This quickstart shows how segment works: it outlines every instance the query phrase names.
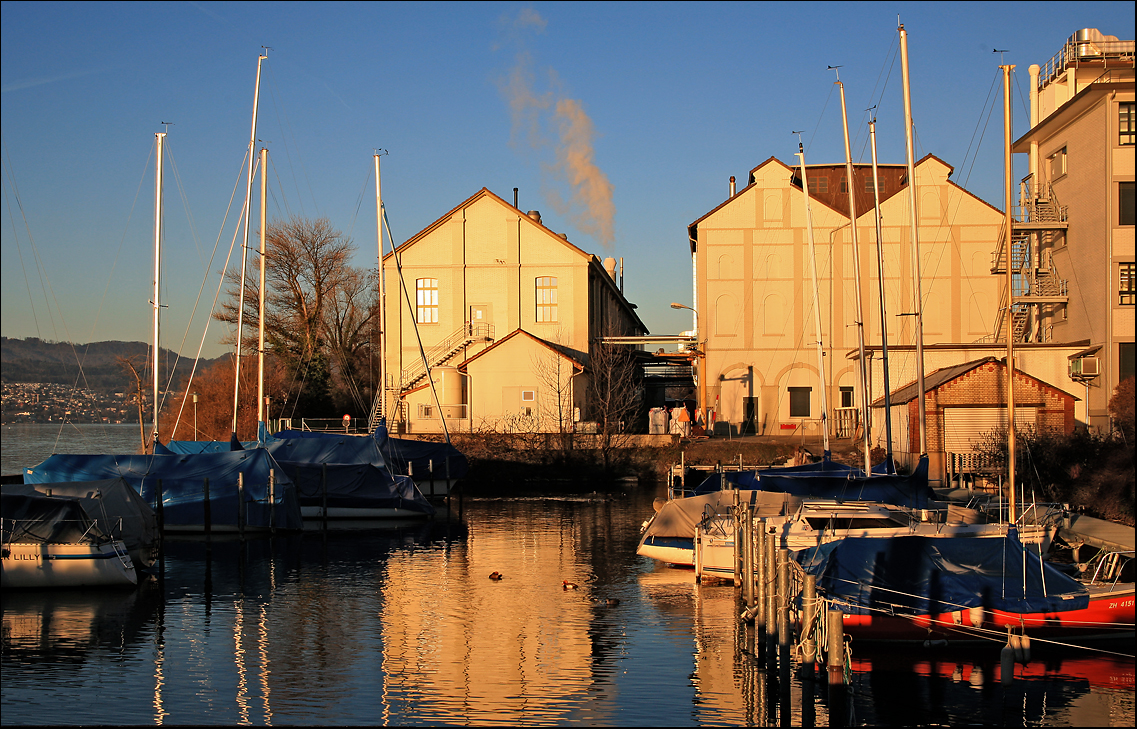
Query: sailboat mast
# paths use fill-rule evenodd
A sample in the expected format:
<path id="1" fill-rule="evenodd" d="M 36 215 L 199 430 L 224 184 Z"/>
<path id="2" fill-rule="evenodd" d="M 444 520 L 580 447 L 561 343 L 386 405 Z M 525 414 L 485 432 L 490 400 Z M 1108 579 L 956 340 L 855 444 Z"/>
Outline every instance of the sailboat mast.
<path id="1" fill-rule="evenodd" d="M 1005 219 L 1004 223 L 1006 283 L 1007 290 L 1006 337 L 1007 354 L 1006 358 L 1007 380 L 1008 424 L 1008 482 L 1009 486 L 1008 513 L 1008 522 L 1014 524 L 1017 518 L 1016 509 L 1016 442 L 1014 380 L 1015 369 L 1013 345 L 1014 336 L 1013 323 L 1013 280 L 1012 245 L 1013 218 L 1012 177 L 1012 113 L 1010 83 L 1013 65 L 1002 65 L 1003 78 L 1004 134 L 1004 193 Z"/>
<path id="2" fill-rule="evenodd" d="M 387 344 L 385 277 L 383 258 L 383 222 L 381 189 L 380 154 L 376 151 L 374 158 L 376 189 L 377 236 L 378 244 L 378 277 L 380 313 L 379 350 L 380 348 L 379 381 L 375 395 L 376 399 L 375 414 L 380 418 L 386 418 L 386 390 Z M 376 427 L 377 423 L 370 423 L 371 430 Z"/>
<path id="3" fill-rule="evenodd" d="M 262 61 L 268 56 L 260 54 L 258 58 L 250 139 L 247 156 L 248 160 L 248 169 L 244 210 L 244 234 L 241 252 L 241 266 L 237 330 L 236 335 L 235 374 L 233 406 L 232 432 L 235 436 L 237 432 L 240 370 L 243 336 L 243 321 L 247 255 L 249 236 L 249 225 L 256 133 L 257 111 L 259 99 L 259 87 Z"/>
<path id="4" fill-rule="evenodd" d="M 922 295 L 922 280 L 920 271 L 916 185 L 914 166 L 914 146 L 907 39 L 906 32 L 902 23 L 899 27 L 900 46 L 902 62 L 903 94 L 905 121 L 907 168 L 910 221 L 911 251 L 913 286 L 913 299 L 915 326 L 914 335 L 916 348 L 917 388 L 919 403 L 917 408 L 921 454 L 928 454 L 928 446 L 925 395 L 926 396 L 923 346 Z"/>
<path id="5" fill-rule="evenodd" d="M 887 472 L 894 473 L 894 466 L 892 444 L 890 380 L 889 373 L 886 303 L 884 282 L 885 278 L 879 192 L 880 188 L 878 170 L 875 124 L 875 118 L 869 121 L 871 145 L 874 198 L 874 217 L 876 234 L 878 267 L 878 283 L 882 348 L 882 367 L 883 371 Z"/>
<path id="6" fill-rule="evenodd" d="M 264 379 L 265 330 L 265 290 L 266 278 L 265 271 L 266 261 L 267 185 L 266 177 L 267 169 L 267 149 L 262 147 L 260 151 L 260 221 L 259 242 L 259 283 L 258 322 L 258 439 L 260 430 L 259 424 L 265 422 Z"/>
<path id="7" fill-rule="evenodd" d="M 814 298 L 814 316 L 817 342 L 818 369 L 820 380 L 820 399 L 824 455 L 827 459 L 830 455 L 829 432 L 827 413 L 827 399 L 826 395 L 827 383 L 825 373 L 819 293 L 817 274 L 814 238 L 812 225 L 810 201 L 803 146 L 799 140 L 799 151 L 797 155 L 800 161 L 801 181 L 805 204 L 805 215 L 810 256 L 812 283 Z"/>
<path id="8" fill-rule="evenodd" d="M 159 439 L 159 395 L 160 319 L 161 239 L 162 215 L 163 165 L 163 148 L 166 132 L 155 133 L 157 151 L 155 197 L 154 251 L 153 304 L 153 348 L 152 357 L 153 391 L 153 422 L 151 447 L 153 451 Z"/>
<path id="9" fill-rule="evenodd" d="M 860 252 L 857 227 L 857 215 L 854 186 L 854 171 L 852 162 L 844 87 L 838 78 L 837 84 L 840 91 L 848 195 L 851 239 L 852 244 L 856 302 L 855 309 L 859 359 L 858 375 L 860 380 L 859 395 L 861 404 L 863 439 L 863 451 L 866 475 L 871 474 L 870 436 L 867 366 L 864 336 L 864 320 L 862 304 L 862 288 L 860 264 Z"/>

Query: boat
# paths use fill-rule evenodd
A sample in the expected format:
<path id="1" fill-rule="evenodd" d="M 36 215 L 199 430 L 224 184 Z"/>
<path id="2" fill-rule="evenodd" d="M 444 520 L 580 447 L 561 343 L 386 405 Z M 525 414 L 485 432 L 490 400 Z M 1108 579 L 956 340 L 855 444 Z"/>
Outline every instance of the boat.
<path id="1" fill-rule="evenodd" d="M 4 589 L 93 587 L 100 586 L 134 587 L 138 582 L 136 570 L 123 542 L 105 535 L 76 499 L 47 496 L 3 493 L 0 497 L 0 511 L 2 518 L 2 564 L 0 583 Z"/>
<path id="2" fill-rule="evenodd" d="M 1015 529 L 1010 529 L 1002 539 L 930 538 L 920 536 L 885 538 L 851 537 L 793 554 L 805 573 L 817 577 L 817 588 L 831 608 L 843 612 L 844 632 L 854 639 L 891 642 L 990 641 L 1005 637 L 1009 630 L 1035 638 L 1054 640 L 1129 639 L 1134 638 L 1134 584 L 1096 580 L 1084 585 L 1041 558 L 1019 540 Z"/>
<path id="3" fill-rule="evenodd" d="M 114 455 L 56 454 L 23 472 L 24 482 L 32 484 L 60 481 L 88 481 L 122 477 L 157 512 L 163 530 L 185 532 L 224 532 L 301 530 L 302 522 L 295 484 L 267 450 L 259 449 L 215 453 L 183 454 L 171 453 L 159 443 L 156 454 Z"/>
<path id="4" fill-rule="evenodd" d="M 155 512 L 123 478 L 96 481 L 40 483 L 36 484 L 6 484 L 1 487 L 4 494 L 40 495 L 77 500 L 95 522 L 101 532 L 123 542 L 130 555 L 136 570 L 141 571 L 152 567 L 157 559 L 161 536 Z"/>

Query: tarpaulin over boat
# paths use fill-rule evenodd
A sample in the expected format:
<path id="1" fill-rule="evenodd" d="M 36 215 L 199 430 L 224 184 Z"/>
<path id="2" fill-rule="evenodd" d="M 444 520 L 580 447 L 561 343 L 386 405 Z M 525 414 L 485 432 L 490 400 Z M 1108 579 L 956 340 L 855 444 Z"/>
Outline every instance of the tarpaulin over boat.
<path id="1" fill-rule="evenodd" d="M 40 496 L 48 494 L 55 498 L 62 497 L 77 500 L 96 523 L 102 532 L 122 541 L 134 557 L 136 553 L 143 558 L 136 561 L 136 566 L 144 566 L 151 561 L 148 556 L 161 539 L 154 511 L 130 485 L 124 478 L 114 478 L 95 481 L 38 483 L 34 484 L 6 484 L 1 487 L 4 494 L 18 494 Z"/>
<path id="2" fill-rule="evenodd" d="M 846 612 L 867 612 L 877 610 L 906 615 L 933 615 L 977 606 L 1014 613 L 1062 612 L 1087 608 L 1089 600 L 1086 588 L 1024 548 L 1013 529 L 1006 538 L 930 537 L 913 536 L 886 538 L 851 537 L 794 553 L 794 557 L 806 572 L 817 576 L 818 591 L 849 604 Z"/>
<path id="3" fill-rule="evenodd" d="M 46 483 L 56 481 L 87 481 L 121 477 L 153 508 L 157 507 L 156 495 L 159 479 L 162 483 L 163 518 L 166 528 L 196 528 L 204 526 L 204 482 L 208 477 L 211 527 L 238 526 L 238 474 L 243 474 L 244 506 L 244 525 L 253 528 L 302 529 L 302 521 L 295 487 L 291 479 L 266 449 L 253 449 L 232 452 L 164 455 L 53 455 L 40 464 L 24 471 L 24 483 Z M 270 490 L 274 499 L 270 504 Z"/>
<path id="4" fill-rule="evenodd" d="M 468 462 L 465 456 L 450 443 L 394 438 L 390 436 L 385 424 L 381 420 L 372 436 L 392 470 L 399 473 L 413 476 L 421 481 L 430 477 L 456 479 L 465 477 L 468 467 Z"/>
<path id="5" fill-rule="evenodd" d="M 309 464 L 293 462 L 281 462 L 296 484 L 301 506 L 325 506 L 332 508 L 375 509 L 397 508 L 433 516 L 435 510 L 409 477 L 390 474 L 388 470 L 369 464 Z"/>
<path id="6" fill-rule="evenodd" d="M 697 525 L 708 515 L 727 514 L 734 501 L 734 491 L 719 491 L 704 495 L 670 500 L 662 504 L 643 532 L 646 537 L 677 537 L 690 539 L 694 537 Z M 758 518 L 793 513 L 801 506 L 801 499 L 787 494 L 751 491 L 740 491 L 739 495 L 740 503 L 752 503 L 755 507 L 754 516 Z"/>
<path id="7" fill-rule="evenodd" d="M 729 482 L 735 488 L 740 489 L 787 493 L 805 498 L 832 499 L 843 501 L 861 500 L 914 508 L 925 508 L 935 496 L 928 485 L 928 461 L 924 456 L 912 474 L 906 475 L 876 473 L 875 466 L 873 476 L 865 477 L 860 469 L 823 461 L 823 467 L 812 470 L 773 469 L 753 471 L 726 471 L 712 475 L 698 487 L 696 494 L 721 489 L 723 481 Z M 820 464 L 809 464 L 816 467 Z"/>
<path id="8" fill-rule="evenodd" d="M 5 545 L 15 542 L 32 543 L 96 543 L 110 541 L 100 530 L 78 501 L 74 499 L 49 497 L 41 494 L 25 494 L 1 493 L 0 498 L 0 514 L 2 518 L 2 538 Z"/>

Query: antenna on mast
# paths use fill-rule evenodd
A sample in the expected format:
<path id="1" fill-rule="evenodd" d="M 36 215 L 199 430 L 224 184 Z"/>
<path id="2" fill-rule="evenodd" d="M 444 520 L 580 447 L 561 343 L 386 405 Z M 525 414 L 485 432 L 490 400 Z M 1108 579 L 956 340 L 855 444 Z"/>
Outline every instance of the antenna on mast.
<path id="1" fill-rule="evenodd" d="M 1004 58 L 1003 54 L 1010 51 L 1007 49 L 1002 50 L 998 49 L 993 49 L 992 53 L 996 53 L 1000 54 L 1000 63 L 1004 65 Z"/>

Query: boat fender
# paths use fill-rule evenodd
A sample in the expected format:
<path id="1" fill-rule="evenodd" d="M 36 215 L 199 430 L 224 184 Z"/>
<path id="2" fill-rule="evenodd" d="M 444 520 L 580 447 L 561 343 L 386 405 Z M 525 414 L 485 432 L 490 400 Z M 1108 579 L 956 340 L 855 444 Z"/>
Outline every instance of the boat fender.
<path id="1" fill-rule="evenodd" d="M 980 607 L 973 607 L 969 609 L 969 618 L 971 626 L 975 628 L 980 628 L 983 626 L 985 614 L 984 608 Z"/>
<path id="2" fill-rule="evenodd" d="M 952 617 L 954 625 L 962 625 L 962 612 L 958 610 L 952 612 Z"/>
<path id="3" fill-rule="evenodd" d="M 1014 634 L 1009 635 L 1008 643 L 1012 649 L 1015 662 L 1024 663 L 1022 647 L 1021 636 Z"/>
<path id="4" fill-rule="evenodd" d="M 929 639 L 924 641 L 923 645 L 925 648 L 942 647 L 946 647 L 948 644 L 948 640 L 940 638 L 942 639 Z"/>
<path id="5" fill-rule="evenodd" d="M 1019 662 L 1025 665 L 1031 661 L 1031 653 L 1030 640 L 1029 636 L 1024 633 L 1020 638 L 1021 658 L 1018 658 Z"/>
<path id="6" fill-rule="evenodd" d="M 1004 685 L 1008 685 L 1013 681 L 1013 677 L 1015 657 L 1015 651 L 1010 642 L 1014 636 L 1008 634 L 1008 643 L 1003 646 L 1000 653 L 1000 682 Z"/>

